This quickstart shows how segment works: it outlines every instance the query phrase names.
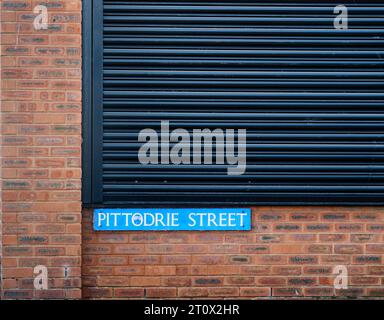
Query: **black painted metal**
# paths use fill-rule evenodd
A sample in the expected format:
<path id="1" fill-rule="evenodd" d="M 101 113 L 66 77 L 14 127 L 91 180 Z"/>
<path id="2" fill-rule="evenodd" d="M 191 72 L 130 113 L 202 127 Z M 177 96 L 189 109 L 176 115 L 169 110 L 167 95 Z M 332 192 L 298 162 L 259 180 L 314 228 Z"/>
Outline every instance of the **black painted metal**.
<path id="1" fill-rule="evenodd" d="M 92 1 L 82 1 L 82 8 L 84 13 L 88 13 L 83 15 L 82 23 L 82 27 L 84 31 L 82 38 L 83 42 L 82 49 L 82 69 L 82 101 L 83 105 L 82 120 L 83 131 L 82 158 L 82 201 L 84 204 L 88 204 L 92 202 L 92 167 L 92 112 L 92 85 L 93 81 L 92 70 L 92 32 L 93 28 L 92 23 L 92 17 L 89 13 L 92 12 Z"/>
<path id="2" fill-rule="evenodd" d="M 99 114 L 94 146 L 99 148 L 99 154 L 94 154 L 97 174 L 93 201 L 107 205 L 226 204 L 384 204 L 384 186 L 384 80 L 384 3 L 373 1 L 342 1 L 349 9 L 349 30 L 336 30 L 333 26 L 335 2 L 323 1 L 120 1 L 104 0 L 103 47 L 97 47 L 99 57 L 95 78 L 104 97 L 94 103 L 95 112 Z M 140 165 L 137 159 L 139 131 L 146 127 L 160 131 L 160 120 L 171 120 L 171 128 L 200 129 L 230 128 L 247 129 L 247 172 L 241 176 L 226 176 L 226 166 L 204 165 Z M 93 28 L 100 31 L 100 20 Z"/>

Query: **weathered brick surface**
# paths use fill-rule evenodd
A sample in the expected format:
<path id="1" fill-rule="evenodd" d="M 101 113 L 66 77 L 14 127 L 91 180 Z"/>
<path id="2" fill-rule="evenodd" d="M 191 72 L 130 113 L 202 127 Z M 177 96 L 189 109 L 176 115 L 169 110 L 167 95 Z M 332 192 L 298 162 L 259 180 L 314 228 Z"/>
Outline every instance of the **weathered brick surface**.
<path id="1" fill-rule="evenodd" d="M 253 227 L 251 232 L 93 232 L 92 227 L 92 210 L 84 210 L 82 219 L 81 206 L 81 0 L 1 0 L 2 31 L 1 138 L 2 151 L 1 166 L 1 202 L 2 288 L 1 297 L 8 299 L 76 299 L 82 297 L 86 299 L 201 298 L 244 298 L 337 297 L 384 297 L 384 209 L 375 207 L 253 207 Z M 39 264 L 47 265 L 49 273 L 49 291 L 37 291 L 33 289 L 33 267 Z M 43 3 L 49 7 L 49 29 L 37 31 L 33 27 L 33 7 Z M 334 290 L 332 270 L 335 265 L 345 265 L 349 273 L 349 289 Z"/>
<path id="2" fill-rule="evenodd" d="M 2 179 L 3 249 L 3 297 L 11 299 L 24 298 L 81 298 L 81 166 L 81 0 L 1 0 L 2 33 L 2 141 Z M 49 290 L 37 291 L 33 289 L 33 268 L 39 264 L 48 266 Z M 36 16 L 32 10 L 39 4 L 48 6 L 49 22 L 48 30 L 35 30 L 33 23 Z"/>
<path id="3" fill-rule="evenodd" d="M 375 207 L 256 207 L 252 209 L 253 223 L 252 232 L 126 232 L 116 233 L 92 231 L 92 210 L 83 211 L 83 270 L 85 298 L 122 298 L 126 299 L 149 298 L 242 298 L 339 297 L 383 297 L 384 285 L 384 269 L 383 265 L 384 251 L 384 234 L 380 228 L 384 222 L 384 209 Z M 344 290 L 335 290 L 333 286 L 334 281 L 333 268 L 337 265 L 346 265 L 349 275 L 349 288 Z"/>

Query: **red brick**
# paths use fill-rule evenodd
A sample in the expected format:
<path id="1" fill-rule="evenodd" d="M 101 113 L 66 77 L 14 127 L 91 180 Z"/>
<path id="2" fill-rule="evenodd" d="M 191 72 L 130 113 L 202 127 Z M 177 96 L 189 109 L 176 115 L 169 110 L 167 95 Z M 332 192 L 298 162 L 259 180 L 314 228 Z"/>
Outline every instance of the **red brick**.
<path id="1" fill-rule="evenodd" d="M 93 287 L 95 288 L 89 287 L 87 287 L 83 289 L 83 298 L 105 298 L 112 297 L 112 288 L 103 288 Z"/>
<path id="2" fill-rule="evenodd" d="M 256 279 L 256 283 L 257 285 L 268 286 L 283 286 L 287 284 L 287 279 L 283 277 L 257 277 Z"/>
<path id="3" fill-rule="evenodd" d="M 172 298 L 177 296 L 177 289 L 175 288 L 148 288 L 146 291 L 146 297 L 151 298 Z"/>
<path id="4" fill-rule="evenodd" d="M 148 276 L 142 277 L 133 276 L 130 280 L 131 280 L 131 285 L 134 286 L 159 286 L 161 285 L 161 281 L 160 277 L 152 277 Z"/>
<path id="5" fill-rule="evenodd" d="M 208 295 L 208 289 L 206 288 L 179 288 L 178 291 L 178 296 L 181 297 L 195 298 L 196 297 L 207 297 Z"/>
<path id="6" fill-rule="evenodd" d="M 270 296 L 270 291 L 272 291 L 268 288 L 252 288 L 247 287 L 243 288 L 240 288 L 240 296 L 243 297 L 265 297 Z"/>
<path id="7" fill-rule="evenodd" d="M 367 291 L 367 295 L 371 297 L 384 297 L 384 288 L 368 288 Z"/>
<path id="8" fill-rule="evenodd" d="M 119 298 L 135 298 L 144 297 L 144 289 L 142 288 L 118 288 L 114 289 L 114 297 Z"/>
<path id="9" fill-rule="evenodd" d="M 360 245 L 335 245 L 334 250 L 335 253 L 338 254 L 359 254 L 363 253 L 363 247 Z"/>
<path id="10" fill-rule="evenodd" d="M 272 288 L 272 296 L 281 297 L 299 297 L 303 295 L 302 290 L 301 288 L 295 288 L 283 287 L 281 288 Z"/>
<path id="11" fill-rule="evenodd" d="M 97 285 L 101 287 L 126 287 L 130 285 L 130 281 L 129 277 L 123 276 L 99 276 L 97 280 Z"/>
<path id="12" fill-rule="evenodd" d="M 333 288 L 325 287 L 314 287 L 310 288 L 304 288 L 304 294 L 305 296 L 316 297 L 323 297 L 332 296 L 335 294 Z"/>
<path id="13" fill-rule="evenodd" d="M 162 283 L 164 286 L 179 287 L 183 287 L 190 286 L 192 282 L 192 279 L 188 277 L 173 276 L 171 277 L 166 277 L 162 279 Z"/>

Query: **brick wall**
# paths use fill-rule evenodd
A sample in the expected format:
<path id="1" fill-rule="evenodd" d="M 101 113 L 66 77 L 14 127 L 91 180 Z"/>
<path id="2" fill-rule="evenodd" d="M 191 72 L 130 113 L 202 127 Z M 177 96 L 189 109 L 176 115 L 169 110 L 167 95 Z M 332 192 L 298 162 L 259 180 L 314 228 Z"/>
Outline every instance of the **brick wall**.
<path id="1" fill-rule="evenodd" d="M 81 0 L 2 0 L 1 5 L 2 29 L 2 137 L 3 154 L 2 166 L 3 258 L 3 298 L 79 298 L 81 294 Z M 33 291 L 33 268 L 37 265 L 48 266 L 49 290 Z M 33 23 L 36 16 L 32 10 L 39 4 L 47 5 L 49 16 L 49 30 L 35 30 Z"/>
<path id="2" fill-rule="evenodd" d="M 248 232 L 112 232 L 92 232 L 92 211 L 86 210 L 83 214 L 83 294 L 84 298 L 226 298 L 301 297 L 305 296 L 318 297 L 345 297 L 384 296 L 384 231 L 384 209 L 371 207 L 255 207 L 253 211 L 252 231 Z M 334 281 L 333 268 L 337 265 L 346 265 L 349 275 L 349 288 L 344 290 L 334 290 L 333 285 Z"/>
<path id="3" fill-rule="evenodd" d="M 3 298 L 93 298 L 200 298 L 208 297 L 215 298 L 238 297 L 247 298 L 321 296 L 384 296 L 384 208 L 366 207 L 258 207 L 253 209 L 253 229 L 249 232 L 113 232 L 92 232 L 92 210 L 84 210 L 82 223 L 81 216 L 81 0 L 3 0 L 1 4 L 2 32 L 2 167 L 2 252 Z M 49 7 L 49 30 L 36 31 L 33 27 L 33 8 L 40 3 Z M 49 290 L 33 291 L 33 267 L 39 264 L 48 266 Z M 349 290 L 334 290 L 332 270 L 335 265 L 345 265 L 349 273 Z"/>

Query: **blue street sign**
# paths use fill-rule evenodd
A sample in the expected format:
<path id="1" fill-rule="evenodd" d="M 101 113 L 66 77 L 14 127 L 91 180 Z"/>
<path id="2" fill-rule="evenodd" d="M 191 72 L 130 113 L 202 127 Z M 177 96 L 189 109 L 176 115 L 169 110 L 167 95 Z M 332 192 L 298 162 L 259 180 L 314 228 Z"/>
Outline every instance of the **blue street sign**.
<path id="1" fill-rule="evenodd" d="M 251 230 L 251 210 L 246 208 L 229 208 L 211 209 L 207 208 L 177 209 L 174 208 L 170 209 L 95 209 L 94 214 L 94 230 L 99 231 L 157 231 L 188 230 L 193 231 L 236 230 L 242 231 Z"/>

